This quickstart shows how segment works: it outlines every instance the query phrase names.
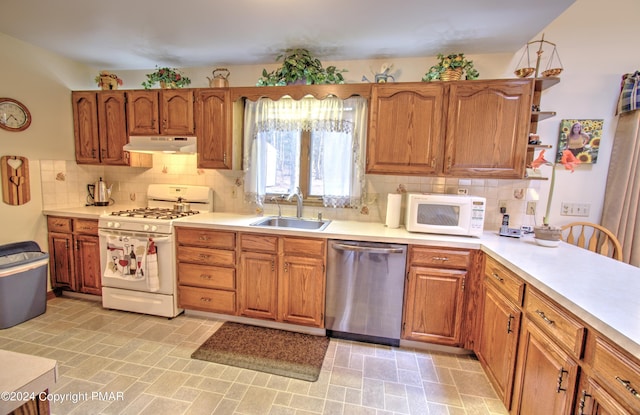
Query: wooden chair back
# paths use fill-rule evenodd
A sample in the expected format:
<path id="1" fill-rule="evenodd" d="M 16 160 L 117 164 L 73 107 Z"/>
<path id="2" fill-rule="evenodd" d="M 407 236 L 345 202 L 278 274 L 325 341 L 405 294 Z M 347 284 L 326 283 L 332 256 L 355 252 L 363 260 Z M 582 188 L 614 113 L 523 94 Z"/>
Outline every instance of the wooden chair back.
<path id="1" fill-rule="evenodd" d="M 587 222 L 575 222 L 562 226 L 562 237 L 565 242 L 584 248 L 596 253 L 607 256 L 614 259 L 622 261 L 622 248 L 620 243 L 612 232 L 598 224 Z"/>

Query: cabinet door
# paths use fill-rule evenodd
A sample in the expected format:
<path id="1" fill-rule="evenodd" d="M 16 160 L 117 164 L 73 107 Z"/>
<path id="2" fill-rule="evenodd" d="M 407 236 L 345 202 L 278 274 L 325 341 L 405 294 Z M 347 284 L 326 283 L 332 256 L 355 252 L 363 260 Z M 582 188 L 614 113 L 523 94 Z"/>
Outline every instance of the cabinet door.
<path id="1" fill-rule="evenodd" d="M 126 118 L 125 91 L 103 91 L 97 93 L 98 101 L 97 105 L 98 115 L 98 121 L 100 144 L 100 159 L 103 164 L 116 165 L 126 165 L 128 164 L 124 154 L 123 147 L 128 141 Z"/>
<path id="2" fill-rule="evenodd" d="M 194 124 L 194 94 L 192 89 L 165 89 L 160 92 L 160 97 L 161 133 L 165 135 L 195 135 Z"/>
<path id="3" fill-rule="evenodd" d="M 320 259 L 284 255 L 283 260 L 282 275 L 280 287 L 281 295 L 281 307 L 282 313 L 281 320 L 290 323 L 319 327 L 323 327 L 324 309 L 324 281 L 324 262 Z"/>
<path id="4" fill-rule="evenodd" d="M 126 92 L 127 100 L 127 105 L 128 127 L 129 135 L 156 135 L 160 133 L 159 111 L 159 100 L 158 91 L 154 90 L 135 90 Z"/>
<path id="5" fill-rule="evenodd" d="M 501 295 L 490 284 L 484 283 L 484 305 L 477 354 L 484 366 L 488 376 L 491 380 L 506 407 L 510 408 L 516 361 L 516 356 L 522 311 Z"/>
<path id="6" fill-rule="evenodd" d="M 578 415 L 630 415 L 633 413 L 626 409 L 614 398 L 595 380 L 586 376 L 582 376 L 581 387 L 581 391 L 579 394 L 575 413 Z"/>
<path id="7" fill-rule="evenodd" d="M 367 173 L 372 174 L 424 175 L 435 174 L 441 170 L 443 135 L 443 120 L 444 86 L 439 83 L 428 84 L 423 83 L 395 85 L 397 84 L 373 85 L 372 90 L 367 150 Z"/>
<path id="8" fill-rule="evenodd" d="M 72 99 L 74 130 L 75 154 L 77 163 L 88 164 L 100 164 L 100 149 L 98 124 L 97 99 L 95 91 L 74 91 L 72 94 Z"/>
<path id="9" fill-rule="evenodd" d="M 463 311 L 464 285 L 467 271 L 411 266 L 405 297 L 405 315 L 403 327 L 403 338 L 413 340 L 424 341 L 446 345 L 457 346 L 461 344 L 461 331 Z"/>
<path id="10" fill-rule="evenodd" d="M 240 304 L 239 308 L 242 315 L 249 317 L 253 317 L 277 320 L 277 254 L 272 254 L 248 252 L 243 252 L 241 255 L 240 289 L 239 300 Z"/>
<path id="11" fill-rule="evenodd" d="M 515 391 L 512 412 L 522 415 L 562 415 L 571 413 L 577 380 L 578 364 L 551 339 L 525 317 L 519 352 Z"/>
<path id="12" fill-rule="evenodd" d="M 50 260 L 50 266 L 51 284 L 53 288 L 66 288 L 74 291 L 77 289 L 74 275 L 74 261 L 72 235 L 64 233 L 49 232 L 48 241 Z"/>
<path id="13" fill-rule="evenodd" d="M 101 274 L 99 239 L 98 236 L 86 235 L 75 235 L 76 253 L 76 274 L 79 285 L 79 291 L 88 294 L 101 295 Z"/>
<path id="14" fill-rule="evenodd" d="M 533 88 L 533 80 L 498 80 L 496 81 L 474 81 L 454 82 L 450 84 L 444 160 L 444 174 L 461 177 L 516 178 L 524 177 Z"/>
<path id="15" fill-rule="evenodd" d="M 196 134 L 198 138 L 198 168 L 232 169 L 232 148 L 231 103 L 228 89 L 205 89 L 196 91 Z"/>

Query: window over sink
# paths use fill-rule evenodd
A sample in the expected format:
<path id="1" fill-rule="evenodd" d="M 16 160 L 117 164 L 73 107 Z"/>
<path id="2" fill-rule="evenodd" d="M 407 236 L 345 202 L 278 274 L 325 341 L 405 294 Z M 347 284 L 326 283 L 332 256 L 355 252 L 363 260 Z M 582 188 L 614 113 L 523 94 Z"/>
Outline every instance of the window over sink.
<path id="1" fill-rule="evenodd" d="M 276 101 L 266 98 L 259 99 L 255 102 L 248 101 L 245 106 L 244 164 L 245 168 L 245 198 L 262 206 L 266 197 L 288 195 L 299 186 L 306 200 L 321 200 L 324 206 L 343 207 L 359 205 L 363 194 L 367 106 L 367 99 L 356 96 L 345 100 L 333 97 L 323 99 L 307 98 L 296 100 L 286 97 Z"/>

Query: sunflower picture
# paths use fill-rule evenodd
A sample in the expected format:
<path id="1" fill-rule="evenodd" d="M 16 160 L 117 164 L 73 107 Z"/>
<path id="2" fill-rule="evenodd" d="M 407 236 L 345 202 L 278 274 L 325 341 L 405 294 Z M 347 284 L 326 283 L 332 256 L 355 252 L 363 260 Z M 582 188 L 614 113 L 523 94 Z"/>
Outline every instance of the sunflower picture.
<path id="1" fill-rule="evenodd" d="M 579 160 L 581 164 L 595 164 L 597 160 L 604 120 L 582 119 L 566 119 L 561 121 L 560 125 L 559 138 L 556 158 L 556 162 L 560 162 L 562 158 L 562 154 L 564 150 L 569 150 Z"/>

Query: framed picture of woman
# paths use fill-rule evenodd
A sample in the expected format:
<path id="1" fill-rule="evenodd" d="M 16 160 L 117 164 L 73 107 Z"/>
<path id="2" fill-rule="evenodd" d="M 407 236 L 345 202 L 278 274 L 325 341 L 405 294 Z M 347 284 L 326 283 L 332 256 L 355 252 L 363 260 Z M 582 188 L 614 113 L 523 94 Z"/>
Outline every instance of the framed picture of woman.
<path id="1" fill-rule="evenodd" d="M 556 162 L 561 162 L 563 150 L 568 150 L 583 164 L 595 164 L 597 160 L 604 120 L 600 119 L 566 119 L 561 121 L 560 126 L 558 149 L 556 157 Z"/>

